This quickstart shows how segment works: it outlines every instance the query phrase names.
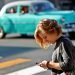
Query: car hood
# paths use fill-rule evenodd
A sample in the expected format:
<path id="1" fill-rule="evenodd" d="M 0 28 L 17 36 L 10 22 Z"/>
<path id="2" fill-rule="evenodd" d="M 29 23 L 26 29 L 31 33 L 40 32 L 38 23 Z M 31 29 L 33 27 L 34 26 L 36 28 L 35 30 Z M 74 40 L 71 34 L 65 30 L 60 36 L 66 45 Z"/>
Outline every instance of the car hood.
<path id="1" fill-rule="evenodd" d="M 56 19 L 61 19 L 63 17 L 60 15 L 43 15 L 45 16 L 42 15 L 39 17 L 43 18 L 47 18 L 54 19 L 58 20 Z"/>
<path id="2" fill-rule="evenodd" d="M 45 16 L 41 15 L 39 17 L 38 15 L 39 21 L 42 19 L 46 18 L 53 19 L 57 20 L 60 25 L 63 17 L 64 16 L 58 15 L 43 15 Z"/>
<path id="3" fill-rule="evenodd" d="M 75 12 L 73 11 L 61 11 L 57 10 L 59 11 L 49 11 L 43 12 L 39 12 L 36 14 L 43 15 L 47 15 L 45 14 L 50 15 L 62 15 L 71 14 Z"/>

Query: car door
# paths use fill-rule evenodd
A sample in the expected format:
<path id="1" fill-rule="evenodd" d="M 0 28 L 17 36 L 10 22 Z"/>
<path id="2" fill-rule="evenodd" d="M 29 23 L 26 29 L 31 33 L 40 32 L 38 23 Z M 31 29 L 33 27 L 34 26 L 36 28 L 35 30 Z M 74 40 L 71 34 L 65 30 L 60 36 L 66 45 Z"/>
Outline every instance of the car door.
<path id="1" fill-rule="evenodd" d="M 19 16 L 17 20 L 18 20 L 19 24 L 16 25 L 17 31 L 22 34 L 33 34 L 35 29 L 35 18 L 36 18 L 34 14 L 29 13 L 29 6 L 23 5 L 21 5 L 20 8 Z"/>
<path id="2" fill-rule="evenodd" d="M 18 7 L 16 6 L 11 6 L 13 7 L 9 7 L 6 9 L 4 17 L 6 17 L 6 19 L 4 20 L 7 27 L 7 32 L 17 33 L 16 27 L 15 27 L 18 23 L 18 19 L 17 21 L 18 17 L 18 9 L 17 11 Z"/>

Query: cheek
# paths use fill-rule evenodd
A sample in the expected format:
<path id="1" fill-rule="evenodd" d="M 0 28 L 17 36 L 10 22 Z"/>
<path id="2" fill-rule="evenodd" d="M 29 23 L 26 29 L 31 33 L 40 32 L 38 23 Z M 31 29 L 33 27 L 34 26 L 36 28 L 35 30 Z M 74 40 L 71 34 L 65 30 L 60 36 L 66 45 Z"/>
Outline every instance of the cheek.
<path id="1" fill-rule="evenodd" d="M 48 37 L 49 41 L 54 41 L 55 40 L 57 36 L 56 35 L 52 35 Z"/>
<path id="2" fill-rule="evenodd" d="M 46 39 L 51 40 L 52 40 L 52 37 L 49 37 Z"/>
<path id="3" fill-rule="evenodd" d="M 46 39 L 43 39 L 44 44 L 45 43 L 49 43 L 49 39 L 48 38 L 44 38 Z"/>

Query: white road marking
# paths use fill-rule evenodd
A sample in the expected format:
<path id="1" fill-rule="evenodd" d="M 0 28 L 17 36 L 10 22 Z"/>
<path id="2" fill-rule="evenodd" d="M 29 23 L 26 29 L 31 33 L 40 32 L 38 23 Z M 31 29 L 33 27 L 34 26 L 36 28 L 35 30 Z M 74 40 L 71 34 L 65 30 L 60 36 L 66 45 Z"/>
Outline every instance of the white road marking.
<path id="1" fill-rule="evenodd" d="M 17 71 L 16 71 L 12 73 L 6 74 L 7 75 L 32 75 L 42 72 L 47 71 L 47 69 L 45 69 L 39 66 L 36 65 L 25 69 L 24 69 Z"/>
<path id="2" fill-rule="evenodd" d="M 38 73 L 41 73 L 48 70 L 46 69 L 45 69 L 37 65 L 24 69 L 17 71 L 16 71 L 12 73 L 6 74 L 7 75 L 34 75 Z M 63 73 L 61 74 L 59 75 L 66 75 Z M 58 75 L 58 74 L 57 73 L 57 75 Z"/>

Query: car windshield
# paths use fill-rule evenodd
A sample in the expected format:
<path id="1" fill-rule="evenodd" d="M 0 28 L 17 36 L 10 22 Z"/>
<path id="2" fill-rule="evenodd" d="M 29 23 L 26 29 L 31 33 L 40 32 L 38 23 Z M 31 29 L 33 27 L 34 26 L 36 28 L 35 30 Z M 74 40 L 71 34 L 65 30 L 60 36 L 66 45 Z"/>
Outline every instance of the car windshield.
<path id="1" fill-rule="evenodd" d="M 36 12 L 37 12 L 50 11 L 55 10 L 54 6 L 52 4 L 48 3 L 33 3 L 33 7 Z"/>

